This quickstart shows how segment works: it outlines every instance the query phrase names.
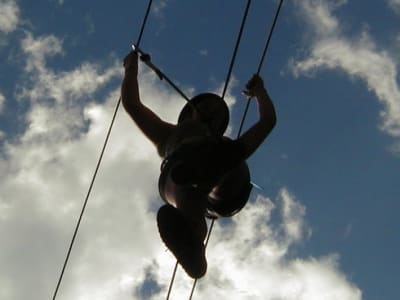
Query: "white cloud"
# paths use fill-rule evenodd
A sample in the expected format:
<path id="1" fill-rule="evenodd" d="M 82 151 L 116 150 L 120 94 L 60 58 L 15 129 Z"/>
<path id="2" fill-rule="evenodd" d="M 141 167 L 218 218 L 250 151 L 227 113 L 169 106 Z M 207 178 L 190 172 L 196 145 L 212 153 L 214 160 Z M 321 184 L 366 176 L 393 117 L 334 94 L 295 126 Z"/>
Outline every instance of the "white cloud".
<path id="1" fill-rule="evenodd" d="M 0 95 L 0 116 L 2 112 L 3 112 L 5 103 L 5 98 L 3 94 L 1 92 Z M 0 141 L 5 135 L 5 133 L 4 132 L 0 130 Z"/>
<path id="2" fill-rule="evenodd" d="M 1 92 L 0 95 L 0 114 L 2 113 L 4 108 L 5 98 L 3 94 Z"/>
<path id="3" fill-rule="evenodd" d="M 15 30 L 19 22 L 19 16 L 20 12 L 18 7 L 15 1 L 11 0 L 0 0 L 0 32 L 9 33 Z"/>
<path id="4" fill-rule="evenodd" d="M 89 101 L 93 101 L 94 93 L 115 77 L 119 77 L 121 73 L 120 66 L 118 62 L 108 69 L 102 70 L 100 66 L 93 63 L 84 63 L 72 70 L 68 71 L 56 72 L 48 68 L 45 61 L 50 57 L 63 54 L 62 42 L 54 36 L 47 36 L 35 38 L 29 33 L 22 41 L 21 46 L 25 53 L 27 60 L 25 68 L 26 76 L 26 80 L 18 88 L 19 92 L 17 96 L 19 99 L 28 100 L 33 105 L 26 117 L 29 126 L 23 137 L 26 141 L 40 137 L 48 139 L 64 139 L 77 134 L 87 125 L 87 122 L 82 122 L 84 104 Z"/>
<path id="5" fill-rule="evenodd" d="M 326 300 L 335 299 L 361 299 L 361 291 L 347 280 L 339 268 L 339 255 L 332 254 L 318 258 L 289 258 L 288 254 L 298 241 L 298 237 L 289 232 L 279 230 L 287 224 L 296 224 L 296 232 L 300 232 L 307 227 L 302 216 L 304 212 L 304 208 L 286 189 L 282 189 L 277 197 L 275 205 L 270 199 L 259 196 L 233 219 L 233 224 L 226 226 L 217 225 L 215 229 L 208 249 L 209 269 L 205 278 L 200 281 L 195 296 L 200 299 L 259 299 L 312 300 L 322 299 Z M 190 286 L 187 282 L 182 280 L 174 286 L 174 299 L 185 299 Z M 275 206 L 282 206 L 279 224 L 273 224 L 271 220 L 273 214 L 277 218 Z"/>
<path id="6" fill-rule="evenodd" d="M 368 32 L 364 30 L 358 38 L 351 39 L 346 37 L 341 33 L 340 22 L 333 14 L 333 9 L 337 7 L 330 6 L 328 1 L 319 1 L 305 0 L 296 2 L 305 19 L 312 25 L 311 27 L 314 32 L 314 37 L 310 45 L 308 56 L 301 60 L 293 62 L 292 67 L 295 74 L 297 75 L 323 69 L 338 69 L 343 71 L 350 76 L 363 80 L 367 85 L 369 90 L 375 94 L 383 107 L 381 113 L 382 121 L 381 128 L 387 133 L 395 137 L 400 137 L 400 91 L 397 81 L 397 65 L 396 61 L 388 52 L 383 49 L 379 49 Z M 344 4 L 344 1 L 339 4 Z"/>
<path id="7" fill-rule="evenodd" d="M 152 3 L 151 10 L 151 15 L 155 17 L 155 18 L 158 22 L 158 27 L 156 30 L 155 34 L 158 35 L 166 28 L 167 24 L 166 22 L 165 11 L 168 5 L 168 0 L 157 0 Z M 145 12 L 144 8 L 143 10 L 143 14 Z"/>
<path id="8" fill-rule="evenodd" d="M 304 223 L 303 225 L 305 214 L 305 207 L 299 203 L 293 200 L 293 196 L 286 190 L 282 190 L 281 194 L 282 208 L 282 214 L 283 220 L 282 224 L 284 229 L 284 231 L 287 236 L 295 241 L 299 241 L 303 238 L 304 230 Z"/>
<path id="9" fill-rule="evenodd" d="M 302 12 L 306 17 L 306 21 L 310 24 L 317 34 L 325 36 L 331 34 L 336 34 L 339 29 L 339 23 L 337 19 L 331 14 L 331 11 L 347 3 L 347 0 L 337 1 L 313 0 L 309 0 L 303 1 L 295 0 L 296 4 L 301 5 Z"/>
<path id="10" fill-rule="evenodd" d="M 199 52 L 200 56 L 208 56 L 208 50 L 206 49 L 200 49 Z"/>
<path id="11" fill-rule="evenodd" d="M 54 35 L 37 38 L 28 35 L 22 44 L 27 58 L 25 71 L 28 79 L 21 82 L 19 88 L 20 96 L 29 108 L 25 116 L 27 126 L 25 131 L 12 142 L 6 141 L 0 157 L 0 234 L 2 241 L 0 256 L 0 299 L 23 299 L 27 298 L 48 299 L 53 291 L 72 232 L 95 166 L 119 94 L 118 87 L 94 101 L 94 94 L 113 78 L 121 75 L 121 63 L 117 62 L 104 69 L 97 65 L 85 63 L 67 72 L 56 72 L 47 66 L 48 58 L 62 53 L 62 43 Z M 71 299 L 82 299 L 86 293 L 98 295 L 97 300 L 110 294 L 115 298 L 120 291 L 127 299 L 131 292 L 126 290 L 126 278 L 139 274 L 148 258 L 158 251 L 164 252 L 155 227 L 153 206 L 158 205 L 157 176 L 160 163 L 151 144 L 145 140 L 126 115 L 120 111 L 83 223 L 62 288 L 63 295 L 72 294 Z M 182 101 L 154 86 L 155 77 L 151 74 L 144 74 L 141 88 L 149 105 L 156 103 L 164 115 L 176 116 Z M 75 289 L 81 285 L 81 280 L 88 283 L 83 290 Z M 99 286 L 105 286 L 100 292 Z"/>
<path id="12" fill-rule="evenodd" d="M 29 105 L 24 132 L 12 142 L 7 140 L 0 154 L 0 234 L 2 242 L 0 256 L 0 298 L 9 300 L 26 299 L 48 299 L 53 293 L 72 233 L 91 179 L 119 93 L 119 87 L 103 90 L 104 86 L 120 74 L 120 62 L 103 67 L 92 63 L 83 63 L 72 70 L 56 72 L 48 66 L 48 59 L 63 53 L 61 40 L 53 36 L 34 37 L 28 34 L 23 43 L 27 59 L 25 71 L 29 80 L 19 83 L 20 99 Z M 165 296 L 175 260 L 159 239 L 155 222 L 155 212 L 160 203 L 157 188 L 160 161 L 153 146 L 146 140 L 124 112 L 120 110 L 81 225 L 59 293 L 60 299 L 93 299 L 100 300 L 157 299 Z M 321 258 L 289 258 L 288 253 L 307 237 L 309 230 L 305 220 L 305 207 L 286 189 L 282 189 L 273 204 L 270 199 L 259 196 L 234 218 L 229 226 L 217 223 L 208 250 L 209 270 L 205 278 L 200 281 L 195 295 L 200 299 L 325 299 L 359 300 L 362 294 L 339 269 L 339 257 L 333 253 Z M 143 101 L 168 121 L 174 121 L 184 103 L 176 93 L 159 84 L 155 75 L 141 70 L 140 83 Z M 174 299 L 186 299 L 192 282 L 180 269 L 174 289 Z M 235 100 L 228 90 L 228 100 L 232 104 Z M 103 94 L 95 100 L 95 96 L 101 89 Z M 272 215 L 276 216 L 277 222 L 272 222 Z"/>
<path id="13" fill-rule="evenodd" d="M 157 18 L 165 19 L 164 18 L 164 10 L 166 9 L 167 5 L 167 0 L 156 0 L 152 5 L 152 11 Z"/>
<path id="14" fill-rule="evenodd" d="M 388 4 L 395 12 L 400 13 L 400 0 L 388 0 L 386 1 Z"/>
<path id="15" fill-rule="evenodd" d="M 46 65 L 46 58 L 63 54 L 62 41 L 54 36 L 48 36 L 35 38 L 30 34 L 28 34 L 22 41 L 21 45 L 28 59 L 25 70 L 35 84 L 33 87 L 29 86 L 22 88 L 21 97 L 29 97 L 32 101 L 43 100 L 43 95 L 47 99 L 51 99 L 62 102 L 73 100 L 91 95 L 101 86 L 117 75 L 121 73 L 119 63 L 113 67 L 100 73 L 100 66 L 92 63 L 83 63 L 74 70 L 66 72 L 55 73 L 54 71 L 48 69 Z"/>

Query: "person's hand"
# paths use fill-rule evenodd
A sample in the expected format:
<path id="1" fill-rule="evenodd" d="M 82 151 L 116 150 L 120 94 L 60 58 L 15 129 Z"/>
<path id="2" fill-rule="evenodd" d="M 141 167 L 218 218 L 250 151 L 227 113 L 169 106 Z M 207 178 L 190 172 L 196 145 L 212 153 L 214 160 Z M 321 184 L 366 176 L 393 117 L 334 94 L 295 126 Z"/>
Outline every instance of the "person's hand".
<path id="1" fill-rule="evenodd" d="M 123 65 L 125 69 L 125 72 L 132 72 L 137 75 L 138 69 L 138 56 L 137 52 L 132 50 L 124 59 L 123 61 Z"/>
<path id="2" fill-rule="evenodd" d="M 251 98 L 256 96 L 263 92 L 265 90 L 263 81 L 261 77 L 259 75 L 255 74 L 251 78 L 246 85 L 246 89 L 243 92 L 246 96 Z"/>

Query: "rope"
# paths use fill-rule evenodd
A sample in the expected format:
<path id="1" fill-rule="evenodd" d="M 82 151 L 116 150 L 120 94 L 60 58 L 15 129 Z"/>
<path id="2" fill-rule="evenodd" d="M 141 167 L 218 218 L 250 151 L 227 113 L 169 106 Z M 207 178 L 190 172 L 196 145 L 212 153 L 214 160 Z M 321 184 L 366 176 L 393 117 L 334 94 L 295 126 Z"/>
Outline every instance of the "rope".
<path id="1" fill-rule="evenodd" d="M 147 21 L 149 15 L 153 0 L 149 0 L 145 15 L 144 20 L 143 18 L 141 29 L 137 40 L 136 45 L 139 46 L 142 38 Z"/>
<path id="2" fill-rule="evenodd" d="M 168 291 L 167 295 L 166 300 L 169 300 L 170 295 L 172 288 L 174 282 L 177 269 L 178 265 L 178 261 L 176 261 L 174 269 L 170 282 Z"/>
<path id="3" fill-rule="evenodd" d="M 205 248 L 207 247 L 214 225 L 216 219 L 214 218 L 213 218 L 211 223 L 210 226 L 207 237 L 205 243 Z M 189 300 L 191 300 L 193 296 L 194 292 L 198 279 L 195 279 L 193 284 L 192 289 L 191 291 Z"/>
<path id="4" fill-rule="evenodd" d="M 228 70 L 227 76 L 225 82 L 224 88 L 221 97 L 224 98 L 228 87 L 232 72 L 235 61 L 236 61 L 236 57 L 241 40 L 242 35 L 248 15 L 250 6 L 251 4 L 251 0 L 248 0 L 247 3 L 242 19 L 241 25 L 239 31 L 231 60 Z M 205 244 L 205 248 L 207 247 L 212 231 L 215 221 L 214 217 L 211 222 Z M 191 300 L 193 296 L 195 288 L 197 284 L 198 279 L 196 278 L 193 283 L 192 289 L 190 295 L 189 300 Z"/>
<path id="5" fill-rule="evenodd" d="M 234 64 L 236 60 L 236 56 L 241 39 L 241 38 L 246 20 L 248 15 L 249 7 L 250 9 L 251 0 L 248 0 L 247 4 L 242 20 L 241 26 L 238 35 L 237 39 L 232 58 L 230 64 L 225 82 L 224 88 L 221 97 L 224 98 L 228 87 L 233 67 Z"/>
<path id="6" fill-rule="evenodd" d="M 111 125 L 108 130 L 106 138 L 100 155 L 98 162 L 96 166 L 95 171 L 90 184 L 85 200 L 80 214 L 74 231 L 72 239 L 70 243 L 69 247 L 63 266 L 54 294 L 52 299 L 55 300 L 66 268 L 77 234 L 83 215 L 86 208 L 91 191 L 94 184 L 95 179 L 97 175 L 103 155 L 105 151 L 106 144 L 107 144 L 116 115 L 120 104 L 120 100 L 119 100 L 115 109 L 111 124 Z"/>
<path id="7" fill-rule="evenodd" d="M 67 253 L 56 287 L 52 299 L 55 300 L 57 296 L 69 259 L 80 225 L 82 219 L 90 196 L 99 168 L 112 130 L 116 117 L 121 101 L 121 96 L 120 96 L 115 108 L 111 123 L 108 130 L 97 164 L 86 196 L 74 231 Z M 137 43 L 140 44 L 141 39 L 143 35 L 144 30 L 150 10 L 152 2 L 152 0 L 149 0 L 148 6 L 146 12 L 141 28 Z"/>
<path id="8" fill-rule="evenodd" d="M 248 13 L 249 8 L 251 0 L 248 0 L 244 16 L 242 22 L 237 41 L 234 52 L 229 69 L 227 77 L 222 95 L 222 98 L 224 98 L 229 82 L 231 75 L 232 70 L 235 60 L 240 41 L 244 26 Z M 264 50 L 259 63 L 257 74 L 259 74 L 261 70 L 272 36 L 283 2 L 283 0 L 281 0 L 277 9 L 268 37 L 267 41 L 265 45 Z M 250 99 L 248 99 L 245 111 L 242 118 L 237 138 L 240 136 L 243 126 L 244 122 L 246 118 L 250 102 Z M 215 221 L 213 218 L 212 220 L 205 244 L 205 247 L 207 247 L 208 243 Z M 192 300 L 193 294 L 197 283 L 197 279 L 195 279 L 192 288 L 189 300 Z"/>
<path id="9" fill-rule="evenodd" d="M 156 73 L 160 80 L 164 80 L 179 94 L 189 103 L 191 103 L 189 98 L 172 80 L 163 72 L 156 66 L 151 62 L 151 58 L 150 55 L 144 52 L 136 45 L 132 45 L 132 49 L 140 54 L 140 58 L 143 63 L 144 63 L 151 69 Z"/>
<path id="10" fill-rule="evenodd" d="M 265 45 L 263 53 L 261 57 L 257 71 L 257 75 L 260 73 L 269 46 L 275 27 L 278 18 L 280 13 L 282 4 L 283 4 L 283 0 L 280 0 L 272 25 Z M 250 103 L 251 98 L 249 98 L 246 105 L 241 122 L 238 133 L 238 137 L 240 136 L 248 111 Z"/>

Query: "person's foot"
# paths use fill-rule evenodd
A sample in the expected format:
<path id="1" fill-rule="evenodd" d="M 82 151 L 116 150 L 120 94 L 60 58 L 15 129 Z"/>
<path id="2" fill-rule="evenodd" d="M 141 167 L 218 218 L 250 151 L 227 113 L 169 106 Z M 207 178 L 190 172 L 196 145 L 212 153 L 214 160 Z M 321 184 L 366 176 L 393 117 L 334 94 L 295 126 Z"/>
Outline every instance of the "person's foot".
<path id="1" fill-rule="evenodd" d="M 203 243 L 203 239 L 196 233 L 194 229 L 180 211 L 170 205 L 164 205 L 159 210 L 157 216 L 157 224 L 161 238 L 177 259 L 178 261 L 190 277 L 195 278 L 199 278 L 205 275 L 207 268 L 207 264 L 205 254 L 205 247 Z"/>

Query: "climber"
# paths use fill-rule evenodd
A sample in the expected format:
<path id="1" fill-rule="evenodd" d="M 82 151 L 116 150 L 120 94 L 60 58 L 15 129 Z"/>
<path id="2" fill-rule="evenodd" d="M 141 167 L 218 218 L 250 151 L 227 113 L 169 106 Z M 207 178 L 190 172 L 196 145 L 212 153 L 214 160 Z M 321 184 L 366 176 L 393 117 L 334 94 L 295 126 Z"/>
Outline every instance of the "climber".
<path id="1" fill-rule="evenodd" d="M 240 177 L 248 171 L 245 161 L 255 152 L 275 126 L 276 122 L 276 116 L 274 106 L 260 76 L 254 75 L 247 84 L 244 92 L 247 97 L 256 99 L 258 106 L 259 116 L 258 121 L 238 138 L 234 140 L 223 136 L 229 120 L 229 111 L 223 99 L 213 93 L 206 93 L 195 96 L 183 109 L 176 124 L 165 122 L 151 110 L 143 104 L 140 98 L 138 80 L 138 55 L 137 51 L 131 51 L 125 58 L 123 63 L 125 74 L 121 87 L 122 103 L 127 112 L 146 137 L 154 144 L 160 156 L 164 159 L 159 184 L 160 194 L 167 203 L 160 208 L 157 214 L 157 222 L 161 238 L 188 274 L 194 278 L 201 278 L 206 272 L 207 266 L 204 242 L 207 232 L 207 226 L 205 218 L 211 199 L 217 199 L 217 192 L 236 188 L 247 191 L 245 202 L 248 196 L 250 182 L 248 177 L 243 183 L 231 184 L 236 177 Z M 223 196 L 222 208 L 229 199 Z"/>

